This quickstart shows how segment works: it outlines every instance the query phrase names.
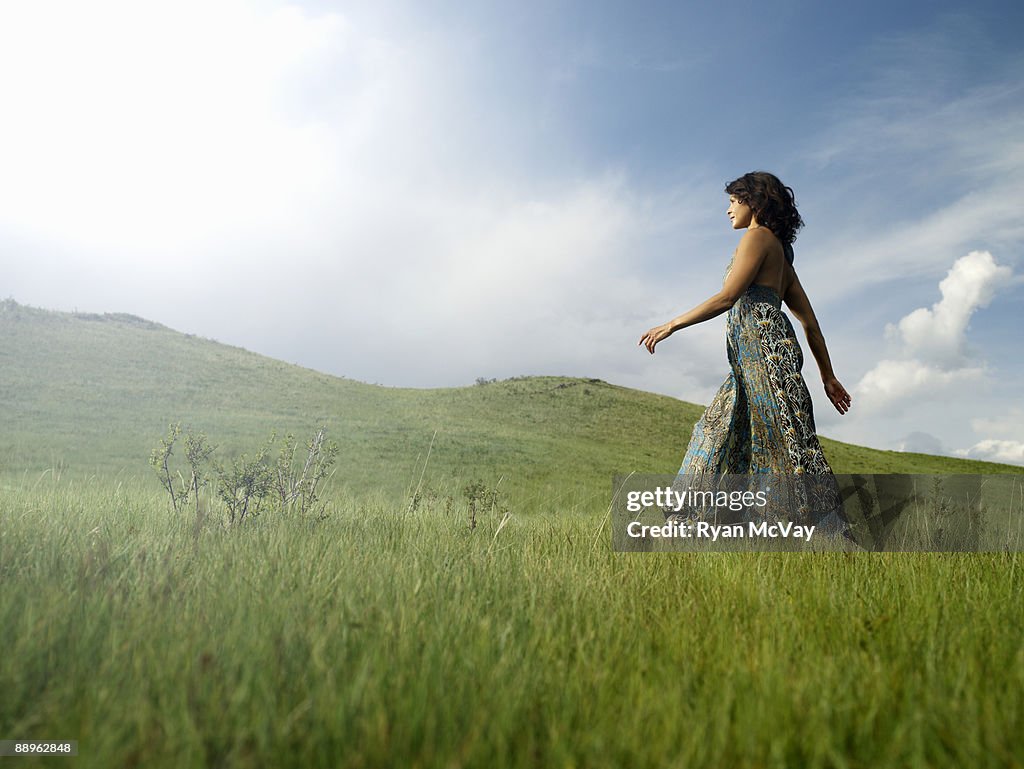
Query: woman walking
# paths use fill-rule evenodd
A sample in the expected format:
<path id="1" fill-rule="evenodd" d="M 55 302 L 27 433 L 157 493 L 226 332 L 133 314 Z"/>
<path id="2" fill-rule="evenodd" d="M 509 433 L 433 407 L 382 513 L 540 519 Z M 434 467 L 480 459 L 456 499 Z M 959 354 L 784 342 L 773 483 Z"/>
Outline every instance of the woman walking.
<path id="1" fill-rule="evenodd" d="M 765 487 L 774 486 L 770 508 L 760 514 L 833 529 L 843 529 L 838 488 L 816 434 L 810 395 L 801 374 L 803 355 L 790 320 L 780 309 L 783 302 L 803 326 L 810 349 L 818 366 L 826 394 L 841 415 L 850 409 L 851 397 L 835 376 L 824 339 L 810 303 L 793 267 L 795 233 L 803 225 L 792 191 L 773 174 L 755 170 L 725 185 L 730 203 L 727 212 L 734 229 L 746 229 L 727 269 L 722 290 L 686 313 L 647 331 L 639 341 L 653 354 L 657 344 L 675 332 L 727 312 L 727 350 L 731 373 L 695 426 L 679 474 L 698 484 L 710 476 L 760 474 Z"/>

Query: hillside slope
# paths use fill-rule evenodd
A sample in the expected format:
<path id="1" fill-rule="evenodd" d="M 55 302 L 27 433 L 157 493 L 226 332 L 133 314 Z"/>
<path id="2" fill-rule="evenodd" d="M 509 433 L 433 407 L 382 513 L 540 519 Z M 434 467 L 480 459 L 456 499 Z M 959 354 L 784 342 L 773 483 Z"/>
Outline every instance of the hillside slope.
<path id="1" fill-rule="evenodd" d="M 700 406 L 595 380 L 549 376 L 525 377 L 458 388 L 418 389 L 385 387 L 327 375 L 178 331 L 132 316 L 63 313 L 30 308 L 6 299 L 0 308 L 0 473 L 38 473 L 53 467 L 65 473 L 149 477 L 148 455 L 173 420 L 206 432 L 223 456 L 256 450 L 273 430 L 306 436 L 324 422 L 340 447 L 336 480 L 358 493 L 379 489 L 395 497 L 417 481 L 429 448 L 426 483 L 462 482 L 475 478 L 496 485 L 530 509 L 543 509 L 607 499 L 612 475 L 618 472 L 673 473 L 678 466 Z M 823 439 L 824 448 L 836 472 L 1021 473 L 1022 467 L 875 450 Z"/>

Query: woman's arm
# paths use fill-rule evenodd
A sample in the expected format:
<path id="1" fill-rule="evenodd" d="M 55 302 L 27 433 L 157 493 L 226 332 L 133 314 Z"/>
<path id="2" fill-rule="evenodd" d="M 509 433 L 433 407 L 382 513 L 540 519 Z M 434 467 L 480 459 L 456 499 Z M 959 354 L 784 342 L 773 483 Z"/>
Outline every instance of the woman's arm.
<path id="1" fill-rule="evenodd" d="M 653 355 L 656 344 L 676 331 L 706 321 L 727 311 L 750 285 L 757 274 L 768 251 L 768 242 L 772 236 L 768 233 L 756 229 L 747 232 L 742 238 L 735 254 L 732 267 L 725 279 L 722 290 L 687 312 L 659 326 L 652 328 L 641 337 L 639 344 L 645 345 Z"/>
<path id="2" fill-rule="evenodd" d="M 794 278 L 783 300 L 804 328 L 809 347 L 816 360 L 825 390 L 827 395 L 839 413 L 844 414 L 850 409 L 851 397 L 834 375 L 826 344 L 810 302 L 794 272 Z"/>
<path id="3" fill-rule="evenodd" d="M 823 335 L 808 298 L 800 283 L 799 278 L 794 274 L 794 278 L 783 298 L 787 306 L 802 325 L 810 348 L 818 365 L 822 380 L 833 378 L 834 374 Z"/>

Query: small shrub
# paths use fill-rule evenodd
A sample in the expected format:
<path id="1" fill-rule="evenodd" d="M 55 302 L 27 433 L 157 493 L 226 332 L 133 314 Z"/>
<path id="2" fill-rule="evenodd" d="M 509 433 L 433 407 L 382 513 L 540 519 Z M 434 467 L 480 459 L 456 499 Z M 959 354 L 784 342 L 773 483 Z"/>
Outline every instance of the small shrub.
<path id="1" fill-rule="evenodd" d="M 189 488 L 180 472 L 172 472 L 170 465 L 174 445 L 181 434 L 181 422 L 169 425 L 168 435 L 160 440 L 160 445 L 152 451 L 149 462 L 154 468 L 160 480 L 162 487 L 168 492 L 172 509 L 177 513 L 187 501 Z M 182 483 L 175 484 L 175 474 Z"/>
<path id="2" fill-rule="evenodd" d="M 490 489 L 482 481 L 473 481 L 464 488 L 463 493 L 468 500 L 469 510 L 469 530 L 474 530 L 477 525 L 477 515 L 485 512 L 489 514 L 494 512 L 507 513 L 509 509 L 503 504 L 499 506 L 498 501 L 499 492 L 496 486 Z"/>
<path id="3" fill-rule="evenodd" d="M 266 465 L 266 450 L 262 449 L 251 461 L 244 454 L 227 465 L 215 461 L 214 466 L 217 477 L 217 493 L 227 510 L 229 524 L 240 523 L 249 515 L 255 517 L 259 514 L 264 502 L 272 489 L 272 477 L 270 468 Z"/>
<path id="4" fill-rule="evenodd" d="M 326 427 L 320 427 L 306 443 L 304 455 L 298 453 L 299 446 L 293 434 L 286 434 L 275 458 L 271 460 L 277 439 L 273 432 L 266 444 L 251 458 L 246 453 L 226 463 L 212 457 L 215 450 L 203 433 L 194 433 L 190 428 L 183 431 L 180 422 L 170 425 L 167 435 L 153 451 L 150 460 L 176 514 L 184 511 L 192 498 L 197 520 L 200 516 L 200 497 L 204 488 L 213 482 L 228 525 L 237 524 L 271 509 L 324 519 L 326 502 L 322 499 L 323 485 L 331 476 L 338 449 L 337 445 L 326 438 Z M 183 437 L 186 473 L 173 467 L 174 446 Z"/>

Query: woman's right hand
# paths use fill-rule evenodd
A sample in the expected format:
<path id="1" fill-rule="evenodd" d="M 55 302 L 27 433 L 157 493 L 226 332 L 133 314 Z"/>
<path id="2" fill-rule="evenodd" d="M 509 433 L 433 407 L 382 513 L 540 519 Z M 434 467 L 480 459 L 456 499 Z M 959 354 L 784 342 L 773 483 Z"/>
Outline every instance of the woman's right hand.
<path id="1" fill-rule="evenodd" d="M 851 396 L 837 379 L 833 376 L 823 382 L 825 391 L 829 399 L 840 414 L 844 414 L 850 409 L 851 403 Z"/>
<path id="2" fill-rule="evenodd" d="M 651 354 L 654 354 L 656 344 L 671 335 L 673 332 L 670 324 L 666 323 L 648 330 L 641 338 L 637 345 L 643 345 L 648 349 Z"/>

